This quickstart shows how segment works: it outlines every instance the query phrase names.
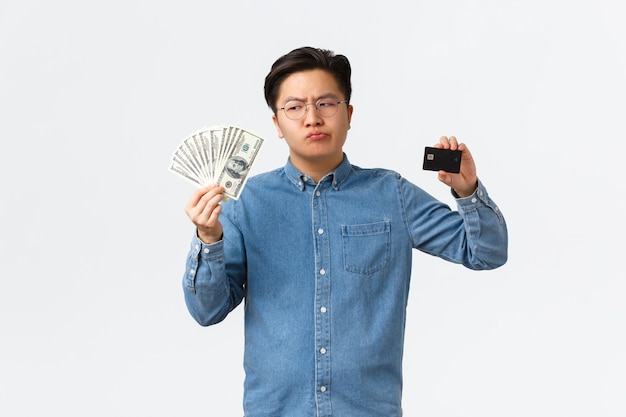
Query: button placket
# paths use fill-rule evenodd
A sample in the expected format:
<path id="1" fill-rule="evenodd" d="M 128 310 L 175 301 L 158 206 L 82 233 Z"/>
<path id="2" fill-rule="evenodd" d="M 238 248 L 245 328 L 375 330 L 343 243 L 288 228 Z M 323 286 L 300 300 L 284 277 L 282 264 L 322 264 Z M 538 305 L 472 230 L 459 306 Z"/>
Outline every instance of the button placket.
<path id="1" fill-rule="evenodd" d="M 315 287 L 315 356 L 317 399 L 318 412 L 322 415 L 326 415 L 330 409 L 329 394 L 330 372 L 330 356 L 329 352 L 330 332 L 330 317 L 328 313 L 330 305 L 330 270 L 328 269 L 330 257 L 330 243 L 327 231 L 327 218 L 324 187 L 328 186 L 330 182 L 322 180 L 317 186 L 312 197 L 313 228 L 316 268 Z"/>

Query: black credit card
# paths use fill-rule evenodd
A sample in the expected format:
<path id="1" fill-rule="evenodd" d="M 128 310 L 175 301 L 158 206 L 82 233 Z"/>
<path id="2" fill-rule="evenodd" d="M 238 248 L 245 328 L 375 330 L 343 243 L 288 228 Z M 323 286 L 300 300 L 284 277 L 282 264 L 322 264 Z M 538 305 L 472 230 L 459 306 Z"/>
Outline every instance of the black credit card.
<path id="1" fill-rule="evenodd" d="M 423 169 L 435 171 L 443 170 L 452 173 L 459 173 L 460 171 L 461 158 L 462 152 L 459 150 L 442 149 L 431 147 L 425 147 L 423 165 Z"/>

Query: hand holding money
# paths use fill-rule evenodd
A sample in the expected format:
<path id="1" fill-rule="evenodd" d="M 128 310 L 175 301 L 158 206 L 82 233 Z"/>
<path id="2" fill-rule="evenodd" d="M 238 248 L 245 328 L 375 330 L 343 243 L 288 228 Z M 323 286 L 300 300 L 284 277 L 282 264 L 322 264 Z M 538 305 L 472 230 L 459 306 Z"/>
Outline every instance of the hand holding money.
<path id="1" fill-rule="evenodd" d="M 219 220 L 219 216 L 222 206 L 219 204 L 222 200 L 224 196 L 224 187 L 214 184 L 209 186 L 195 191 L 192 195 L 184 210 L 190 219 L 197 227 L 198 238 L 206 244 L 211 244 L 219 241 L 223 233 L 223 229 Z"/>
<path id="2" fill-rule="evenodd" d="M 229 198 L 238 199 L 244 187 L 253 164 L 263 143 L 263 139 L 254 132 L 234 126 L 224 125 L 201 129 L 185 138 L 172 155 L 169 170 L 179 176 L 201 188 L 217 183 L 224 188 L 224 194 Z"/>

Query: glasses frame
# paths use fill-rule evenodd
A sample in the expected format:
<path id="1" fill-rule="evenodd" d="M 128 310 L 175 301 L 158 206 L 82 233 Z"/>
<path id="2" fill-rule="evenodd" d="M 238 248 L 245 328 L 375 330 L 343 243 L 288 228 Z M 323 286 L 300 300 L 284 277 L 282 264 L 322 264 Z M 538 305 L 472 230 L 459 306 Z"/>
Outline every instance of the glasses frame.
<path id="1" fill-rule="evenodd" d="M 316 112 L 320 117 L 327 118 L 333 117 L 337 112 L 339 105 L 336 110 L 332 115 L 324 116 L 320 113 L 318 106 L 319 102 L 328 98 L 319 98 L 316 102 L 304 103 L 305 110 L 302 116 L 298 118 L 294 119 L 287 114 L 286 105 L 282 107 L 277 109 L 283 111 L 287 119 L 295 121 L 300 120 L 305 117 L 308 111 L 308 106 L 313 105 Z M 334 103 L 337 104 L 345 103 L 348 104 L 348 100 L 342 100 Z M 292 101 L 301 101 L 299 100 L 289 100 Z M 285 103 L 288 104 L 289 102 Z"/>

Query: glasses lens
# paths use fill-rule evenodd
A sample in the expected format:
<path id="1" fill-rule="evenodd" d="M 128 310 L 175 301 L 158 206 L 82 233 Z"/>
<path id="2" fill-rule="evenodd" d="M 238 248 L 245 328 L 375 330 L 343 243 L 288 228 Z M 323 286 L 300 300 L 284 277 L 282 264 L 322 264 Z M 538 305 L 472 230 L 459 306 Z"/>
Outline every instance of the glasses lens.
<path id="1" fill-rule="evenodd" d="M 313 104 L 311 103 L 308 104 L 302 101 L 294 100 L 286 103 L 283 109 L 286 116 L 292 120 L 299 120 L 306 114 L 308 106 Z M 319 100 L 315 104 L 315 108 L 318 114 L 323 117 L 332 117 L 337 111 L 339 103 L 333 98 L 324 98 Z"/>
<path id="2" fill-rule="evenodd" d="M 306 111 L 306 104 L 301 101 L 290 101 L 285 104 L 284 109 L 285 114 L 288 118 L 293 120 L 297 120 L 303 117 Z"/>
<path id="3" fill-rule="evenodd" d="M 319 100 L 316 104 L 316 108 L 321 117 L 328 117 L 332 116 L 337 112 L 338 104 L 335 99 L 324 98 Z"/>

